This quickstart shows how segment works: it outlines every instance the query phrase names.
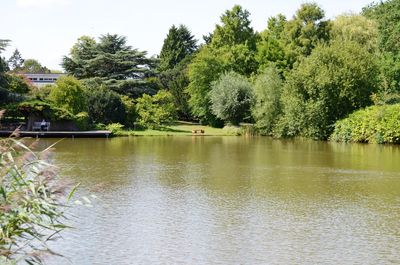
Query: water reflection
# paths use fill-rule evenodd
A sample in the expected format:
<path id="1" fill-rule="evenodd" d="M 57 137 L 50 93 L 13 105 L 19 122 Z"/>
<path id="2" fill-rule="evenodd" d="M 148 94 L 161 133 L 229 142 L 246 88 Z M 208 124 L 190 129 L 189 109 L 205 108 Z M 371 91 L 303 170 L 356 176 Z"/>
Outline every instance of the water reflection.
<path id="1" fill-rule="evenodd" d="M 49 264 L 276 264 L 400 264 L 400 227 L 398 222 L 400 213 L 400 149 L 395 146 L 361 145 L 340 144 L 308 141 L 281 141 L 264 138 L 217 137 L 132 137 L 106 140 L 100 139 L 85 139 L 65 140 L 57 145 L 54 161 L 63 168 L 63 176 L 82 183 L 78 196 L 93 193 L 99 198 L 93 208 L 75 207 L 71 211 L 76 229 L 65 234 L 64 239 L 53 246 L 70 258 L 70 260 L 51 258 Z M 40 145 L 47 146 L 52 140 L 43 140 Z"/>

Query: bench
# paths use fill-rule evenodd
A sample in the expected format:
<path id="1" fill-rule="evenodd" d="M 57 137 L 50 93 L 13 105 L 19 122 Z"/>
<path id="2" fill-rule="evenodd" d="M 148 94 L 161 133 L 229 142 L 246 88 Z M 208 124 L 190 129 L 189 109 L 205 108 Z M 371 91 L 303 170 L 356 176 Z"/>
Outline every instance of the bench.
<path id="1" fill-rule="evenodd" d="M 32 128 L 33 131 L 38 130 L 42 130 L 41 127 L 42 129 L 41 124 L 43 122 L 34 122 Z M 45 128 L 43 128 L 47 131 L 49 130 L 50 126 L 50 122 L 46 122 Z"/>
<path id="2" fill-rule="evenodd" d="M 196 134 L 199 133 L 204 134 L 205 132 L 205 130 L 203 129 L 193 129 L 192 132 L 192 134 Z"/>

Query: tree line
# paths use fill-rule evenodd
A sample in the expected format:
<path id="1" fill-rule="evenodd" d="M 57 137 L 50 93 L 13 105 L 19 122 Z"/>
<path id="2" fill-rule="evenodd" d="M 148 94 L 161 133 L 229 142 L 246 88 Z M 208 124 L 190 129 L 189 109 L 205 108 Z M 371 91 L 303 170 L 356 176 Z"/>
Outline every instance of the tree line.
<path id="1" fill-rule="evenodd" d="M 36 106 L 45 103 L 54 109 L 62 109 L 88 126 L 101 123 L 106 124 L 118 122 L 128 127 L 138 124 L 143 127 L 155 127 L 175 119 L 196 121 L 216 127 L 228 124 L 238 125 L 243 122 L 253 123 L 261 134 L 283 137 L 301 136 L 316 139 L 328 139 L 335 129 L 335 123 L 355 111 L 372 105 L 381 106 L 398 103 L 400 72 L 399 21 L 400 0 L 390 0 L 383 2 L 370 4 L 359 14 L 343 14 L 331 20 L 325 17 L 325 12 L 315 3 L 302 4 L 291 19 L 281 14 L 268 18 L 266 30 L 257 33 L 251 26 L 250 13 L 239 4 L 223 13 L 213 31 L 204 36 L 201 45 L 185 25 L 171 26 L 158 57 L 152 57 L 128 45 L 125 36 L 106 34 L 97 39 L 83 35 L 72 47 L 69 54 L 63 57 L 62 66 L 69 77 L 61 78 L 54 87 L 35 91 L 30 88 L 24 100 Z M 17 72 L 27 68 L 16 51 L 8 63 L 11 72 Z M 0 74 L 7 75 L 7 65 L 3 59 Z M 13 82 L 8 81 L 8 92 L 14 92 L 9 85 Z M 33 104 L 33 99 L 43 102 Z"/>

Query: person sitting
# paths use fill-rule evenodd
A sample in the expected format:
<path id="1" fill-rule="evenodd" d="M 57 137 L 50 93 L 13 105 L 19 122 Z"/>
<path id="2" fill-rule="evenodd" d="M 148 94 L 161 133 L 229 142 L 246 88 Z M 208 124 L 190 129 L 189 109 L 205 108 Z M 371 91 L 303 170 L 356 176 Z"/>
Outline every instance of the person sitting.
<path id="1" fill-rule="evenodd" d="M 43 119 L 41 123 L 41 129 L 42 131 L 47 130 L 47 124 L 45 120 Z"/>

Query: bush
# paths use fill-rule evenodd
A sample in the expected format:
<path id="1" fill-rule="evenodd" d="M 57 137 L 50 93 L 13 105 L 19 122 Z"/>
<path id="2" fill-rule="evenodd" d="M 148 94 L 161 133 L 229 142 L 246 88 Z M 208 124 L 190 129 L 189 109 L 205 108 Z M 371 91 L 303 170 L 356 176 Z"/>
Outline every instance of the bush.
<path id="1" fill-rule="evenodd" d="M 330 138 L 331 141 L 346 142 L 384 143 L 400 144 L 400 104 L 396 104 L 394 105 L 372 106 L 362 110 L 359 110 L 353 113 L 347 118 L 336 122 L 334 130 Z"/>
<path id="2" fill-rule="evenodd" d="M 88 130 L 89 128 L 89 116 L 87 112 L 83 112 L 76 114 L 74 118 L 74 121 L 77 126 L 80 130 Z"/>
<path id="3" fill-rule="evenodd" d="M 156 95 L 152 96 L 145 94 L 140 98 L 137 99 L 136 109 L 138 116 L 138 121 L 137 119 L 139 125 L 148 128 L 159 128 L 163 124 L 172 122 L 176 116 L 176 111 L 171 93 L 164 90 L 160 90 Z"/>
<path id="4" fill-rule="evenodd" d="M 212 112 L 219 118 L 234 125 L 237 125 L 246 118 L 250 118 L 250 108 L 253 98 L 252 88 L 250 82 L 244 77 L 234 72 L 231 72 L 224 74 L 216 81 L 212 83 L 212 87 L 210 94 Z"/>
<path id="5" fill-rule="evenodd" d="M 88 112 L 90 120 L 94 123 L 104 123 L 106 124 L 118 122 L 123 124 L 125 120 L 125 107 L 122 101 L 120 96 L 115 92 L 109 89 L 103 85 L 100 86 L 92 88 L 90 88 L 87 93 L 88 97 L 87 99 L 88 103 Z"/>
<path id="6" fill-rule="evenodd" d="M 81 82 L 75 78 L 70 76 L 61 76 L 56 82 L 55 86 L 53 86 L 48 97 L 48 98 L 54 105 L 58 107 L 66 110 L 72 113 L 72 114 L 76 114 L 82 112 L 87 111 L 87 103 L 85 93 L 86 92 L 85 88 Z"/>
<path id="7" fill-rule="evenodd" d="M 315 48 L 310 56 L 304 59 L 288 74 L 282 95 L 282 116 L 278 122 L 277 129 L 278 134 L 284 136 L 303 136 L 318 139 L 327 139 L 332 132 L 336 121 L 343 118 L 357 109 L 365 107 L 372 104 L 370 96 L 375 92 L 378 86 L 378 69 L 375 55 L 370 53 L 366 48 L 355 42 L 350 41 L 336 42 L 326 45 L 320 45 Z"/>
<path id="8" fill-rule="evenodd" d="M 112 123 L 105 126 L 105 129 L 110 131 L 114 134 L 117 134 L 122 131 L 122 130 L 124 126 L 125 125 L 123 125 L 119 123 Z"/>

